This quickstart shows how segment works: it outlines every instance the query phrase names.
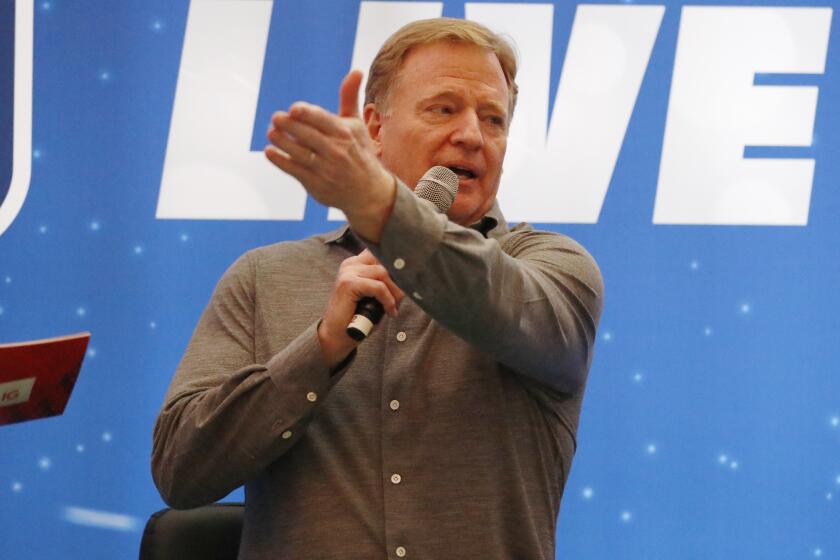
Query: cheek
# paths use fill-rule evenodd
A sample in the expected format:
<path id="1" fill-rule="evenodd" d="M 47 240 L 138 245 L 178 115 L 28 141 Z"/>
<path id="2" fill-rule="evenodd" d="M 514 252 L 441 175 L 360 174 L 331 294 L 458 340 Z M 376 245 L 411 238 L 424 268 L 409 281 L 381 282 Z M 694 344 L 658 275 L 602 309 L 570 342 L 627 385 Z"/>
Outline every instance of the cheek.
<path id="1" fill-rule="evenodd" d="M 485 157 L 489 160 L 501 161 L 504 157 L 507 146 L 507 138 L 506 134 L 492 134 L 494 135 L 487 135 L 484 149 Z"/>
<path id="2" fill-rule="evenodd" d="M 473 188 L 468 190 L 460 190 L 456 196 L 453 206 L 460 209 L 467 211 L 467 210 L 471 211 L 480 204 L 480 202 L 484 199 L 484 195 L 481 189 Z"/>
<path id="3" fill-rule="evenodd" d="M 384 139 L 377 147 L 377 155 L 383 165 L 387 168 L 391 169 L 396 166 L 398 161 L 399 151 L 395 149 L 393 144 Z"/>

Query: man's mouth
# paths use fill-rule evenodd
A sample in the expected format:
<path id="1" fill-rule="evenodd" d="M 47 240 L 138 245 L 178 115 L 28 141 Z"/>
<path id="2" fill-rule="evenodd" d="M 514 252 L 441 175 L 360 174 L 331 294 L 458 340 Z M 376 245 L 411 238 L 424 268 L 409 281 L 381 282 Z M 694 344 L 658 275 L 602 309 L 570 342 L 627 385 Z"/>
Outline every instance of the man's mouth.
<path id="1" fill-rule="evenodd" d="M 472 179 L 476 177 L 476 173 L 471 170 L 464 167 L 456 166 L 448 166 L 448 168 L 454 172 L 461 179 Z"/>

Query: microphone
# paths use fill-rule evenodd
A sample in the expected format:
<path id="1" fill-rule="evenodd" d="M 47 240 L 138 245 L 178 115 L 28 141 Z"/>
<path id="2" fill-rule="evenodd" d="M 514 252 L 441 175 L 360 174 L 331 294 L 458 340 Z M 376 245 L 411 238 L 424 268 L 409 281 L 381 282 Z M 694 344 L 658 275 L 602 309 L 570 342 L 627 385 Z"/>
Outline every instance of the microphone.
<path id="1" fill-rule="evenodd" d="M 441 166 L 434 166 L 428 170 L 418 182 L 414 191 L 419 198 L 432 202 L 440 213 L 446 214 L 453 203 L 457 194 L 459 182 L 457 174 L 448 168 Z M 347 334 L 355 340 L 362 341 L 369 335 L 373 328 L 381 319 L 384 314 L 384 309 L 381 303 L 373 297 L 364 297 L 357 302 L 356 311 L 346 330 Z"/>

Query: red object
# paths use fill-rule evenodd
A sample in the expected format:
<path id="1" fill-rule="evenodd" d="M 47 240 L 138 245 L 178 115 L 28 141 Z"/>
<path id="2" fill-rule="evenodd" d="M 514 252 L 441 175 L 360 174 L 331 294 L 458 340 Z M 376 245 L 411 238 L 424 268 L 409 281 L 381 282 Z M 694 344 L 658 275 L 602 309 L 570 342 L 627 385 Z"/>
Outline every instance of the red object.
<path id="1" fill-rule="evenodd" d="M 59 415 L 63 413 L 79 373 L 91 333 L 79 333 L 55 338 L 0 345 L 0 425 Z"/>

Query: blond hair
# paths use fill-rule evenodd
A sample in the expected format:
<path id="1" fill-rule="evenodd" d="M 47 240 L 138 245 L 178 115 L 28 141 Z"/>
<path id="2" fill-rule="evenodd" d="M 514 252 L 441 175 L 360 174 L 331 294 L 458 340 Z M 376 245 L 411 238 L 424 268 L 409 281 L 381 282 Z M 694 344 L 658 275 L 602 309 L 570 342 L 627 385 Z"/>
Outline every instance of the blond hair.
<path id="1" fill-rule="evenodd" d="M 504 38 L 480 24 L 471 21 L 453 18 L 437 18 L 416 21 L 406 25 L 389 37 L 379 51 L 371 65 L 365 91 L 365 104 L 374 103 L 379 105 L 380 110 L 387 110 L 388 99 L 405 57 L 412 48 L 440 41 L 450 41 L 475 45 L 493 52 L 500 63 L 509 91 L 509 113 L 512 117 L 517 97 L 518 87 L 515 81 L 517 70 L 517 60 L 513 46 Z"/>

